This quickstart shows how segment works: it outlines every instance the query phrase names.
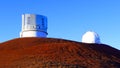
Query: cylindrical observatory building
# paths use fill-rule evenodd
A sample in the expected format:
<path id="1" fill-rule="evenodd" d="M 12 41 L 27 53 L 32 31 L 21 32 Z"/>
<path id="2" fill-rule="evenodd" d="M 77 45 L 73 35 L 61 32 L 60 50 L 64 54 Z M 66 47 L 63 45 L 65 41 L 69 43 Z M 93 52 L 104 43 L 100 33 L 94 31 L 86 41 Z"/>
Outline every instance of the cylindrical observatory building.
<path id="1" fill-rule="evenodd" d="M 47 17 L 43 16 L 43 15 L 29 14 L 23 14 L 22 17 L 22 31 L 20 33 L 20 37 L 47 37 L 47 33 L 48 35 L 47 30 Z"/>

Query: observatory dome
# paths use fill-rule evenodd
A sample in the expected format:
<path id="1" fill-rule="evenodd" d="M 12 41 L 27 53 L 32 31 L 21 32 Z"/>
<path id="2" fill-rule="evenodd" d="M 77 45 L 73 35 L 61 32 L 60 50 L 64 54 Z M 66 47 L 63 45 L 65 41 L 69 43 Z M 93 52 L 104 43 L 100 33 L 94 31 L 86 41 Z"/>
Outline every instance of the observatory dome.
<path id="1" fill-rule="evenodd" d="M 87 31 L 82 37 L 82 42 L 87 43 L 100 43 L 100 38 L 98 34 L 92 31 Z"/>
<path id="2" fill-rule="evenodd" d="M 48 35 L 47 30 L 47 17 L 42 15 L 34 14 L 23 14 L 22 17 L 22 31 L 20 33 L 20 37 L 47 37 L 47 33 Z"/>

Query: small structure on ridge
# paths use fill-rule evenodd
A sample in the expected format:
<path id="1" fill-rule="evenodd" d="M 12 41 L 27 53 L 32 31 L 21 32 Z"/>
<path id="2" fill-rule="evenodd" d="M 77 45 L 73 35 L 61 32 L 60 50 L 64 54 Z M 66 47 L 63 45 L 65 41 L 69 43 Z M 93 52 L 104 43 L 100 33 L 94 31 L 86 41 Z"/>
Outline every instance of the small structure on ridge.
<path id="1" fill-rule="evenodd" d="M 47 30 L 47 17 L 43 16 L 43 15 L 29 14 L 23 14 L 22 17 L 22 31 L 20 33 L 20 37 L 47 37 L 47 33 L 48 35 Z"/>
<path id="2" fill-rule="evenodd" d="M 98 34 L 92 31 L 87 31 L 82 37 L 82 42 L 85 43 L 96 43 L 100 44 L 100 38 Z"/>

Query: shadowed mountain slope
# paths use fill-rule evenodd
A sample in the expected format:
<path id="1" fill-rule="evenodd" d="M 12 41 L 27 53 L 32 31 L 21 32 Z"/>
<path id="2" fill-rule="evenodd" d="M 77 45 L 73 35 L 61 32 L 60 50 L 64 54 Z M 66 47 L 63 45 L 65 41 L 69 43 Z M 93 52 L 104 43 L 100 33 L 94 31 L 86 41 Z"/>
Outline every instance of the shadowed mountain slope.
<path id="1" fill-rule="evenodd" d="M 120 50 L 118 50 L 107 45 L 103 44 L 89 44 L 83 43 L 67 40 L 62 39 L 48 38 L 18 38 L 6 42 L 0 43 L 0 68 L 120 68 Z"/>

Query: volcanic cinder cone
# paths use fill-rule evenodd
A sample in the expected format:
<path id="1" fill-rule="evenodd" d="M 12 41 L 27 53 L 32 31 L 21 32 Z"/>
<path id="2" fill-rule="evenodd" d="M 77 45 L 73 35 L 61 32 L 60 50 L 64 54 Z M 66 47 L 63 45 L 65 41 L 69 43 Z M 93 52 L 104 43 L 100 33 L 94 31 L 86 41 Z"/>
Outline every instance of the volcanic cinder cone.
<path id="1" fill-rule="evenodd" d="M 14 39 L 6 42 L 0 43 L 0 68 L 120 68 L 120 50 L 118 50 L 107 45 L 101 44 L 89 44 L 72 41 L 60 39 L 46 38 L 17 38 L 19 39 Z"/>

